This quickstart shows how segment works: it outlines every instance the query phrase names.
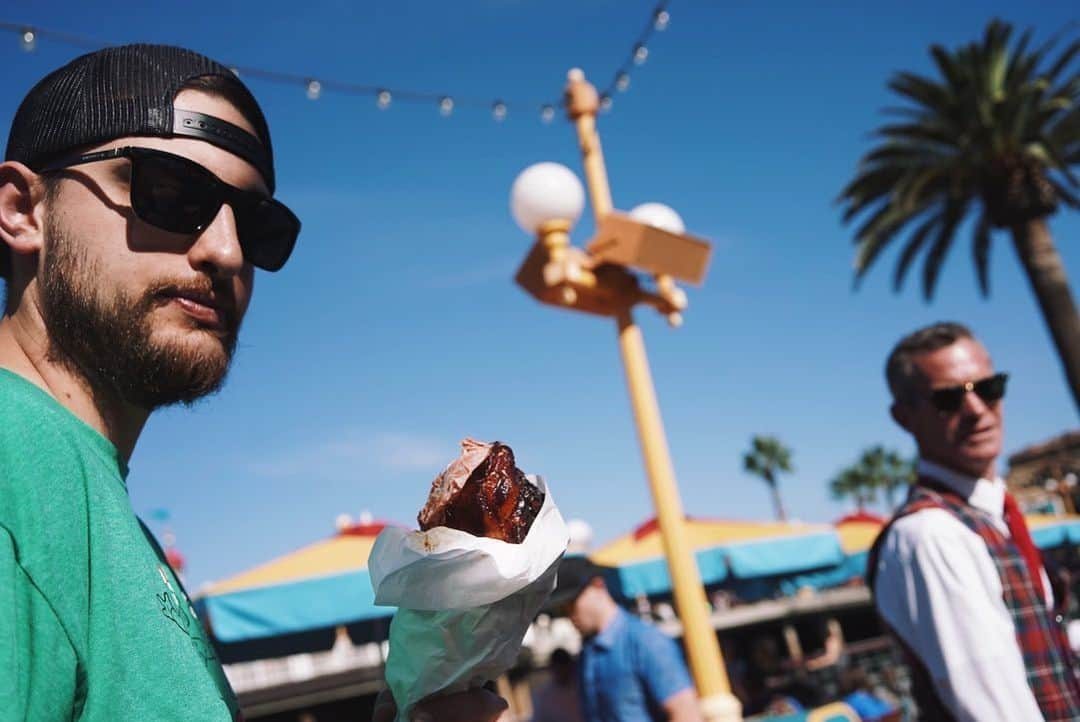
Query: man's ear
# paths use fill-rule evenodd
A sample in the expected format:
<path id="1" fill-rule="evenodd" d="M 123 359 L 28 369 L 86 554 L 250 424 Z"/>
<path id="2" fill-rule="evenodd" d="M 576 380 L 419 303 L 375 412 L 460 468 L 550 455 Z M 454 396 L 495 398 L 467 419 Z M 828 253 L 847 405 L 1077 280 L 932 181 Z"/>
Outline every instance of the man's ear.
<path id="1" fill-rule="evenodd" d="M 27 255 L 39 252 L 43 242 L 44 213 L 41 205 L 44 199 L 44 186 L 39 176 L 21 163 L 10 161 L 0 164 L 0 240 L 8 246 L 13 254 Z"/>

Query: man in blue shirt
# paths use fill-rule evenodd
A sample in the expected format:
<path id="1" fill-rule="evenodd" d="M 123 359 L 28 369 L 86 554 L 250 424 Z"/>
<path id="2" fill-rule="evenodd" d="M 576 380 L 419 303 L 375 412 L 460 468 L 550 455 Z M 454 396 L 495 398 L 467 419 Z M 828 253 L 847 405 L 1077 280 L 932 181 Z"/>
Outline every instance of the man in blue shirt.
<path id="1" fill-rule="evenodd" d="M 605 570 L 582 557 L 571 557 L 563 561 L 559 571 L 559 582 L 552 599 L 569 617 L 584 639 L 578 667 L 579 687 L 586 722 L 702 722 L 695 691 L 680 650 L 675 642 L 653 626 L 642 622 L 619 607 L 607 589 L 603 576 Z"/>

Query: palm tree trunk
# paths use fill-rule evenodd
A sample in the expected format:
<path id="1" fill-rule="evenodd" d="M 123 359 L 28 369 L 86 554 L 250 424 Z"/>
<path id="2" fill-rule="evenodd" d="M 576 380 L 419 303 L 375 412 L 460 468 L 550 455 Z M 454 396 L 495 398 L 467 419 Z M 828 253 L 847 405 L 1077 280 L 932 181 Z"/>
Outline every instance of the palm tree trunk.
<path id="1" fill-rule="evenodd" d="M 1011 228 L 1015 248 L 1027 275 L 1053 339 L 1077 408 L 1080 412 L 1080 320 L 1061 258 L 1053 243 L 1045 218 L 1041 218 Z"/>
<path id="2" fill-rule="evenodd" d="M 771 489 L 775 511 L 778 520 L 785 523 L 787 520 L 786 514 L 784 509 L 779 491 L 777 486 L 774 482 L 771 486 Z"/>

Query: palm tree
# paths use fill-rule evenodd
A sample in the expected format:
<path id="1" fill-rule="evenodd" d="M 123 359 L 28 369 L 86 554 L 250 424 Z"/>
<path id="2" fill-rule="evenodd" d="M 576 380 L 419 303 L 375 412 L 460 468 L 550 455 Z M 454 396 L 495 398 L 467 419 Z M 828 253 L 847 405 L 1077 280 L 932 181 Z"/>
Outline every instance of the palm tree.
<path id="1" fill-rule="evenodd" d="M 890 509 L 895 509 L 894 495 L 897 491 L 910 485 L 915 479 L 914 462 L 893 451 L 879 445 L 865 449 L 855 463 L 839 472 L 829 483 L 832 496 L 837 499 L 854 498 L 858 511 L 863 511 L 866 505 L 875 501 L 879 490 L 884 492 Z"/>
<path id="2" fill-rule="evenodd" d="M 867 504 L 875 501 L 877 489 L 871 483 L 864 471 L 857 464 L 844 469 L 830 481 L 830 488 L 833 498 L 840 500 L 850 497 L 855 500 L 857 511 L 863 512 Z"/>
<path id="3" fill-rule="evenodd" d="M 1011 25 L 995 20 L 988 24 L 983 39 L 950 51 L 936 44 L 930 50 L 940 78 L 930 78 L 906 72 L 895 73 L 888 86 L 908 103 L 885 111 L 899 120 L 876 129 L 877 145 L 863 157 L 852 180 L 840 194 L 845 223 L 866 214 L 856 233 L 855 283 L 856 287 L 882 250 L 909 228 L 893 276 L 894 290 L 899 291 L 914 258 L 925 249 L 921 286 L 926 300 L 931 300 L 946 255 L 964 218 L 975 217 L 972 252 L 979 287 L 984 296 L 989 295 L 989 256 L 993 229 L 1007 229 L 1058 351 L 1075 402 L 1080 409 L 1080 320 L 1061 259 L 1046 224 L 1060 203 L 1080 209 L 1079 180 L 1069 167 L 1080 164 L 1080 71 L 1068 70 L 1080 52 L 1080 41 L 1074 41 L 1052 61 L 1048 57 L 1057 37 L 1029 52 L 1030 29 L 1010 49 Z"/>
<path id="4" fill-rule="evenodd" d="M 778 487 L 778 473 L 782 472 L 789 473 L 793 471 L 791 463 L 791 452 L 777 437 L 764 435 L 754 435 L 751 448 L 744 456 L 744 470 L 760 477 L 767 483 L 771 491 L 777 520 L 786 521 L 787 517 L 782 502 Z"/>
<path id="5" fill-rule="evenodd" d="M 884 490 L 890 510 L 895 509 L 895 493 L 899 490 L 907 487 L 914 482 L 916 476 L 914 462 L 903 457 L 895 451 L 889 450 L 879 445 L 866 449 L 858 462 L 858 466 L 862 468 L 869 479 L 872 488 Z"/>

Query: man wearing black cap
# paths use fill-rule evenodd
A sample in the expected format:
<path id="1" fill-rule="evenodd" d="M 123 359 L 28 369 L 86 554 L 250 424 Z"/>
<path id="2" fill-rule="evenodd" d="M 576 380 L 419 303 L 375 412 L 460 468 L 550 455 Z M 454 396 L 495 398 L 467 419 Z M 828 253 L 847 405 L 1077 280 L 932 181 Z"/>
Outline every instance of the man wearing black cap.
<path id="1" fill-rule="evenodd" d="M 592 563 L 584 557 L 568 557 L 560 565 L 557 587 L 548 603 L 549 607 L 564 611 L 582 636 L 583 644 L 578 666 L 578 679 L 584 717 L 588 722 L 700 722 L 702 718 L 688 670 L 676 643 L 654 627 L 626 613 L 616 602 L 608 590 L 604 579 L 610 570 Z"/>
<path id="2" fill-rule="evenodd" d="M 6 286 L 5 312 L 0 325 L 0 718 L 26 720 L 235 720 L 241 717 L 234 695 L 182 587 L 149 534 L 133 514 L 126 487 L 127 463 L 149 413 L 162 406 L 193 402 L 223 384 L 251 293 L 255 267 L 275 272 L 287 261 L 299 231 L 299 220 L 273 197 L 274 169 L 268 126 L 254 98 L 228 69 L 200 55 L 176 48 L 143 45 L 111 48 L 80 57 L 40 81 L 25 98 L 13 119 L 0 179 L 0 267 Z"/>
<path id="3" fill-rule="evenodd" d="M 0 327 L 0 719 L 43 721 L 188 720 L 201 722 L 242 719 L 236 700 L 184 591 L 157 545 L 133 513 L 126 489 L 127 463 L 149 413 L 163 405 L 188 404 L 217 390 L 225 379 L 257 268 L 277 272 L 289 258 L 301 226 L 291 211 L 273 198 L 274 168 L 267 122 L 252 95 L 228 68 L 189 50 L 134 44 L 84 55 L 46 77 L 29 92 L 14 117 L 0 174 L 0 275 L 5 280 L 6 300 Z M 482 689 L 433 699 L 418 706 L 416 715 L 437 722 L 493 722 L 507 703 Z M 394 716 L 392 700 L 386 696 L 376 715 Z"/>

